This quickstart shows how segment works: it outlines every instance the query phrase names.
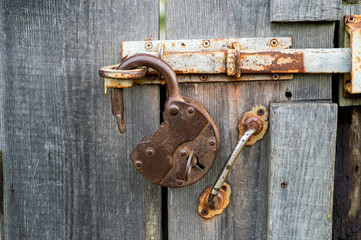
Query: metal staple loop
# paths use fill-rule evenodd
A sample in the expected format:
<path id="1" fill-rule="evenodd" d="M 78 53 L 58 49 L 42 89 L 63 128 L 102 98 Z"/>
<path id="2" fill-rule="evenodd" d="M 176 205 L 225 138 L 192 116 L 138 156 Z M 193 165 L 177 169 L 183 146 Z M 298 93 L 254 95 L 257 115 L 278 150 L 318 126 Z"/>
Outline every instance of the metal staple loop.
<path id="1" fill-rule="evenodd" d="M 120 79 L 138 79 L 144 77 L 146 73 L 146 67 L 138 68 L 139 69 L 122 70 L 118 70 L 119 64 L 115 64 L 115 65 L 106 66 L 99 69 L 99 74 L 100 76 L 105 78 Z"/>

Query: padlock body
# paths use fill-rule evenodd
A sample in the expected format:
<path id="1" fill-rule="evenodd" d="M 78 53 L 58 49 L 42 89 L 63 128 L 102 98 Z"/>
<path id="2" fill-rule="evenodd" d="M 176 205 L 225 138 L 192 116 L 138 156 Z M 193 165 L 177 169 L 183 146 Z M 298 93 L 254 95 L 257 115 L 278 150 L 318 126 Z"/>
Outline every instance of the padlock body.
<path id="1" fill-rule="evenodd" d="M 217 156 L 220 144 L 220 137 L 218 128 L 210 114 L 207 111 L 200 103 L 193 99 L 184 97 L 184 101 L 173 101 L 167 103 L 167 107 L 163 113 L 163 117 L 164 121 L 152 136 L 145 137 L 136 147 L 131 154 L 131 159 L 135 167 L 145 178 L 154 183 L 167 187 L 183 187 L 191 184 L 201 179 L 209 171 Z"/>

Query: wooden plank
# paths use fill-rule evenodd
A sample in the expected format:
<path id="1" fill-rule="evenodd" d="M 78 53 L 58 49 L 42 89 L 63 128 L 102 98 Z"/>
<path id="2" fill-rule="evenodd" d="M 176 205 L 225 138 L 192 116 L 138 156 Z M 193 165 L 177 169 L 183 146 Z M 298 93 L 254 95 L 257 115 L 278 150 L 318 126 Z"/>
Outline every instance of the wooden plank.
<path id="1" fill-rule="evenodd" d="M 273 103 L 270 108 L 270 145 L 269 160 L 268 233 L 267 239 L 332 239 L 332 216 L 333 184 L 337 123 L 337 105 L 325 103 Z"/>
<path id="2" fill-rule="evenodd" d="M 314 21 L 336 21 L 341 19 L 341 0 L 297 0 L 299 1 L 291 0 L 271 0 L 271 22 L 291 22 Z"/>
<path id="3" fill-rule="evenodd" d="M 237 125 L 243 114 L 256 104 L 263 104 L 268 108 L 271 102 L 288 102 L 294 100 L 322 100 L 331 101 L 331 76 L 326 74 L 316 75 L 295 75 L 294 80 L 278 82 L 213 83 L 187 84 L 181 84 L 181 91 L 184 95 L 198 99 L 207 107 L 220 128 L 221 138 L 221 149 L 214 165 L 210 172 L 200 181 L 186 188 L 169 190 L 168 201 L 169 237 L 175 239 L 265 239 L 267 232 L 267 203 L 268 155 L 267 148 L 269 140 L 267 133 L 265 138 L 251 147 L 245 148 L 242 152 L 227 180 L 232 189 L 231 203 L 223 214 L 207 221 L 201 219 L 197 214 L 198 198 L 207 186 L 213 184 L 238 138 Z M 297 23 L 297 25 L 279 24 L 271 24 L 269 20 L 269 14 L 270 5 L 268 0 L 250 1 L 198 1 L 186 0 L 182 1 L 168 0 L 166 6 L 166 33 L 167 39 L 204 39 L 238 37 L 249 37 L 292 36 L 294 48 L 318 47 L 323 48 L 333 47 L 334 23 L 321 23 L 317 24 Z"/>
<path id="4" fill-rule="evenodd" d="M 340 108 L 338 129 L 335 174 L 335 184 L 333 212 L 333 239 L 361 239 L 361 168 L 361 159 L 360 155 L 361 143 L 361 107 L 350 107 L 348 108 Z"/>
<path id="5" fill-rule="evenodd" d="M 1 240 L 5 239 L 4 232 L 4 180 L 3 167 L 2 152 L 5 146 L 5 138 L 4 129 L 5 117 L 3 109 L 4 103 L 6 102 L 5 95 L 5 82 L 4 69 L 5 65 L 4 50 L 4 34 L 0 34 L 0 186 L 2 186 L 0 189 L 0 216 L 0 238 Z M 3 16 L 3 1 L 0 1 L 0 14 Z M 4 17 L 0 17 L 0 30 L 3 29 L 3 18 Z"/>
<path id="6" fill-rule="evenodd" d="M 144 136 L 152 133 L 159 125 L 159 91 L 157 86 L 136 87 L 125 90 L 126 122 L 129 132 L 120 136 L 110 109 L 110 95 L 104 95 L 103 81 L 96 72 L 101 67 L 119 62 L 121 40 L 141 40 L 158 37 L 158 5 L 158 1 L 132 0 L 99 1 L 95 0 L 63 1 L 52 0 L 44 2 L 32 0 L 28 1 L 2 1 L 1 9 L 3 24 L 1 29 L 4 42 L 1 48 L 4 58 L 1 66 L 5 81 L 1 81 L 1 115 L 6 117 L 1 123 L 1 148 L 3 152 L 5 201 L 5 233 L 7 239 L 160 239 L 160 188 L 143 179 L 134 168 L 129 158 L 130 151 Z"/>

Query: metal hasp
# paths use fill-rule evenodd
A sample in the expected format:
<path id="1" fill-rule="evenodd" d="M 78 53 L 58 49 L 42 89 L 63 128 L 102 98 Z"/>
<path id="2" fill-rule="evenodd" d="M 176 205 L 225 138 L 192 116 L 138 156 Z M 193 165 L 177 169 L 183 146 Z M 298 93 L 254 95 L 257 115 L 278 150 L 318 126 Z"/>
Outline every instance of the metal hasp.
<path id="1" fill-rule="evenodd" d="M 344 87 L 346 91 L 352 94 L 361 93 L 361 15 L 350 15 L 345 17 L 345 47 L 351 47 L 351 73 L 345 74 L 344 79 Z"/>
<path id="2" fill-rule="evenodd" d="M 229 198 L 231 193 L 231 188 L 225 181 L 233 166 L 241 151 L 246 145 L 249 146 L 253 145 L 256 141 L 262 139 L 268 128 L 268 112 L 266 108 L 262 106 L 254 106 L 252 110 L 244 114 L 238 126 L 240 138 L 219 175 L 213 186 L 208 187 L 202 194 L 199 199 L 198 213 L 201 217 L 206 219 L 214 217 L 214 216 L 222 213 L 230 202 Z"/>
<path id="3" fill-rule="evenodd" d="M 179 83 L 243 81 L 264 80 L 283 80 L 292 79 L 294 73 L 345 73 L 345 89 L 351 94 L 361 93 L 361 70 L 359 60 L 361 56 L 360 15 L 346 16 L 346 48 L 318 49 L 289 49 L 292 44 L 291 38 L 286 37 L 214 39 L 186 40 L 142 41 L 122 42 L 122 58 L 140 54 L 147 54 L 159 57 L 169 64 L 179 76 Z M 114 65 L 99 69 L 100 75 L 105 78 L 105 87 L 116 88 L 126 88 L 136 84 L 165 84 L 164 80 L 157 76 L 155 71 L 150 68 L 146 70 L 133 70 L 133 72 L 117 72 Z"/>
<path id="4" fill-rule="evenodd" d="M 151 182 L 166 187 L 183 187 L 191 184 L 201 179 L 210 169 L 218 154 L 220 143 L 220 137 L 218 128 L 212 117 L 200 103 L 193 99 L 181 96 L 179 89 L 177 77 L 171 66 L 159 58 L 146 54 L 140 54 L 127 59 L 115 70 L 127 71 L 133 73 L 130 69 L 146 66 L 157 70 L 164 78 L 167 84 L 168 96 L 163 114 L 164 121 L 155 132 L 152 136 L 148 136 L 144 137 L 131 153 L 130 157 L 136 169 L 147 179 Z M 116 117 L 119 130 L 123 133 L 125 130 L 123 115 L 124 108 L 123 103 L 123 89 L 112 89 L 112 105 L 113 113 Z"/>

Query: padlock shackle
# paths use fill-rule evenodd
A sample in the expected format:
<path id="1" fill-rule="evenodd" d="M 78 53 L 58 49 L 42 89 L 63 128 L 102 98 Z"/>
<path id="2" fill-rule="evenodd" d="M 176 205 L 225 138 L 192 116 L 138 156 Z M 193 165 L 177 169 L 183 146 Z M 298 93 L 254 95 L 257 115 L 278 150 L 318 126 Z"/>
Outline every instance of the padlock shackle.
<path id="1" fill-rule="evenodd" d="M 127 70 L 139 67 L 140 66 L 145 66 L 150 67 L 156 70 L 161 74 L 162 74 L 166 82 L 168 93 L 168 98 L 167 102 L 178 101 L 184 102 L 184 100 L 180 93 L 179 88 L 177 77 L 171 66 L 160 58 L 147 54 L 140 54 L 129 57 L 123 63 L 119 65 L 118 70 Z"/>

